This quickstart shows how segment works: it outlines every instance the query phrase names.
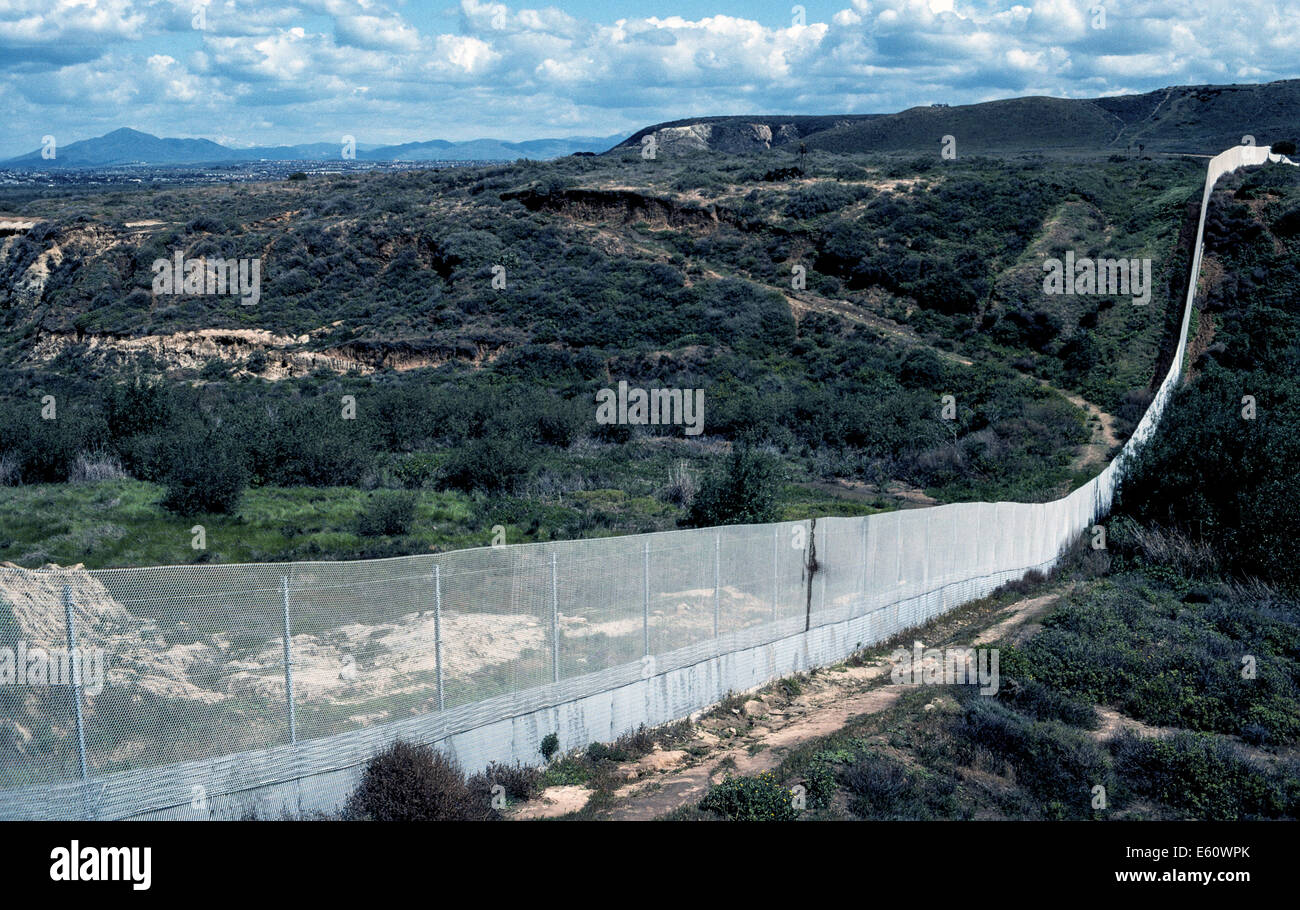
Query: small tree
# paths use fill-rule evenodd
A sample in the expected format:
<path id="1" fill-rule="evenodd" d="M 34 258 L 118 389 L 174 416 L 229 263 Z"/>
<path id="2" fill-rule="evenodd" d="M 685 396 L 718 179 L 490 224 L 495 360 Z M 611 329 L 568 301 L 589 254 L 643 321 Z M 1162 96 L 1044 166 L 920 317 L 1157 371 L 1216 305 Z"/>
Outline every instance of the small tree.
<path id="1" fill-rule="evenodd" d="M 211 429 L 205 433 L 181 436 L 170 454 L 164 477 L 166 493 L 161 505 L 174 512 L 186 516 L 208 513 L 224 514 L 234 511 L 248 482 L 248 473 L 242 448 Z"/>
<path id="2" fill-rule="evenodd" d="M 472 439 L 453 450 L 445 465 L 440 484 L 444 489 L 457 489 L 467 492 L 481 491 L 493 494 L 510 492 L 518 482 L 527 476 L 532 468 L 532 458 L 517 439 Z"/>
<path id="3" fill-rule="evenodd" d="M 780 479 L 777 458 L 757 450 L 748 444 L 740 443 L 735 446 L 724 468 L 711 471 L 702 482 L 683 524 L 689 527 L 705 527 L 732 524 L 754 524 L 774 521 L 778 519 L 777 500 Z"/>

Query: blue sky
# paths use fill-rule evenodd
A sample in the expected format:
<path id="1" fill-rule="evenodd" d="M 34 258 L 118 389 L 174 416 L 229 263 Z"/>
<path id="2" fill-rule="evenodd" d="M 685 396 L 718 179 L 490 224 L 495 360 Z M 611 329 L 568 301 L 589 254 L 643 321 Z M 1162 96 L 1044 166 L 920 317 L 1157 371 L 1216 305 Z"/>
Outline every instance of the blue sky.
<path id="1" fill-rule="evenodd" d="M 419 140 L 625 134 L 652 122 L 706 114 L 887 112 L 939 101 L 956 104 L 1029 94 L 1083 97 L 1149 90 L 1172 84 L 1259 82 L 1300 76 L 1300 13 L 1292 0 L 1049 0 L 1021 3 L 950 0 L 805 0 L 800 17 L 792 4 L 719 0 L 570 0 L 550 5 L 464 0 L 0 0 L 0 157 L 36 149 L 47 133 L 63 144 L 126 125 L 165 136 L 200 136 L 239 146 L 336 140 L 348 133 L 365 145 Z"/>

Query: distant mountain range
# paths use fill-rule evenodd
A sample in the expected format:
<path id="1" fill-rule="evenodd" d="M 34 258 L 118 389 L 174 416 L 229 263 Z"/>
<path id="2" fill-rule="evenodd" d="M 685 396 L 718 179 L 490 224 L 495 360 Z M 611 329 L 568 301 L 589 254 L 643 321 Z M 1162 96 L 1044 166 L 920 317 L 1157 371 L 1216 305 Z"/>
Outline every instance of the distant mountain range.
<path id="1" fill-rule="evenodd" d="M 644 137 L 654 135 L 657 150 L 668 155 L 715 152 L 740 153 L 780 147 L 848 153 L 867 152 L 934 153 L 945 136 L 953 136 L 958 154 L 1097 151 L 1214 154 L 1250 135 L 1261 145 L 1300 135 L 1300 79 L 1261 84 L 1177 86 L 1146 93 L 1087 99 L 1065 99 L 1037 96 L 952 106 L 937 104 L 887 114 L 722 116 L 693 118 L 651 125 L 631 135 L 512 141 L 481 139 L 457 142 L 437 140 L 382 146 L 357 145 L 356 158 L 363 161 L 440 161 L 550 159 L 577 153 L 620 153 L 640 146 Z M 204 139 L 162 138 L 124 127 L 100 137 L 58 146 L 55 160 L 42 159 L 39 150 L 0 162 L 0 167 L 41 169 L 110 167 L 132 165 L 192 165 L 268 161 L 339 161 L 342 144 L 335 142 L 235 149 Z"/>
<path id="2" fill-rule="evenodd" d="M 235 149 L 204 139 L 162 138 L 130 128 L 121 128 L 99 137 L 72 142 L 56 148 L 56 158 L 44 159 L 39 150 L 0 162 L 3 167 L 40 169 L 105 167 L 139 165 L 198 165 L 260 161 L 318 161 L 341 160 L 342 143 L 321 142 L 288 146 Z M 478 139 L 459 142 L 434 140 L 389 146 L 356 146 L 356 159 L 366 161 L 437 161 L 551 159 L 579 152 L 598 153 L 608 150 L 624 137 L 619 134 L 607 137 L 574 137 L 513 142 L 491 139 Z"/>
<path id="3" fill-rule="evenodd" d="M 995 154 L 1029 152 L 1113 151 L 1117 153 L 1157 152 L 1213 155 L 1251 135 L 1261 145 L 1284 139 L 1295 140 L 1300 132 L 1300 79 L 1258 84 L 1175 86 L 1147 93 L 1087 99 L 1064 99 L 1039 96 L 1000 100 L 968 105 L 928 105 L 890 114 L 797 116 L 765 115 L 690 118 L 645 127 L 619 144 L 614 153 L 640 147 L 644 137 L 654 135 L 657 153 L 672 155 L 697 153 L 762 151 L 773 147 L 841 152 L 937 153 L 944 136 L 953 136 L 958 154 Z"/>

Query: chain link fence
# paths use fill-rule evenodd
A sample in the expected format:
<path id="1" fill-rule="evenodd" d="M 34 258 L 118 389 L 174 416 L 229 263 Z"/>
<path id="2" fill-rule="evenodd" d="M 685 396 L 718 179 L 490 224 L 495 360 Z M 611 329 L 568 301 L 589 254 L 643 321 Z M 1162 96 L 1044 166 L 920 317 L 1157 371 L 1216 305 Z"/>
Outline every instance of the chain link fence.
<path id="1" fill-rule="evenodd" d="M 0 570 L 0 677 L 7 648 L 12 670 L 36 653 L 85 655 L 66 675 L 43 685 L 0 685 L 0 818 L 58 815 L 53 793 L 69 782 L 85 788 L 108 776 L 303 744 L 328 757 L 331 738 L 483 703 L 491 705 L 475 724 L 508 715 L 519 698 L 557 684 L 556 700 L 608 688 L 608 671 L 652 659 L 658 671 L 756 644 L 777 641 L 821 625 L 869 616 L 872 640 L 879 641 L 1035 569 L 1050 568 L 1068 544 L 1110 507 L 1123 459 L 1150 437 L 1181 372 L 1194 280 L 1173 363 L 1152 404 L 1121 456 L 1096 478 L 1062 499 L 1043 504 L 967 503 L 846 518 L 499 547 L 373 561 L 184 566 L 99 570 Z M 1267 159 L 1267 150 L 1241 146 L 1212 159 L 1204 202 L 1219 174 Z M 297 773 L 284 767 L 241 770 L 236 761 L 223 786 L 232 791 Z M 1200 231 L 1191 274 L 1199 274 Z"/>

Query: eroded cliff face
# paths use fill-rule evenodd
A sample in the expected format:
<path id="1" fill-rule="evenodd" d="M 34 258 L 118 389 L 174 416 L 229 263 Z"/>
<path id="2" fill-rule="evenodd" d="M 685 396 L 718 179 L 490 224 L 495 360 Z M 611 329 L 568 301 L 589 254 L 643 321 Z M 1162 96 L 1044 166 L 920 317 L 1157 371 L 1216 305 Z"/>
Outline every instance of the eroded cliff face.
<path id="1" fill-rule="evenodd" d="M 630 190 L 566 189 L 550 192 L 528 190 L 505 193 L 500 197 L 507 201 L 516 200 L 532 211 L 544 210 L 578 221 L 589 222 L 644 223 L 656 228 L 691 228 L 711 230 L 731 220 L 729 213 L 715 206 L 704 207 Z"/>
<path id="2" fill-rule="evenodd" d="M 684 125 L 668 126 L 652 130 L 647 135 L 653 136 L 657 153 L 663 152 L 671 156 L 696 152 L 712 152 L 743 153 L 768 149 L 798 141 L 801 133 L 794 123 L 770 123 L 756 122 L 748 123 L 726 122 L 717 123 L 701 122 Z"/>
<path id="3" fill-rule="evenodd" d="M 478 366 L 494 361 L 505 348 L 480 345 L 465 347 L 423 347 L 403 343 L 351 342 L 311 349 L 331 332 L 327 327 L 305 335 L 296 336 L 251 329 L 209 329 L 126 337 L 103 334 L 48 333 L 40 335 L 19 362 L 31 365 L 47 363 L 70 351 L 97 365 L 119 367 L 151 363 L 161 370 L 200 370 L 215 359 L 231 366 L 234 375 L 253 375 L 272 380 L 300 377 L 319 370 L 366 375 L 385 369 L 401 371 L 437 366 L 455 360 Z"/>
<path id="4" fill-rule="evenodd" d="M 120 271 L 130 267 L 131 260 L 148 233 L 146 228 L 98 223 L 85 219 L 56 227 L 40 222 L 30 223 L 0 239 L 0 311 L 10 326 L 35 323 L 38 330 L 74 331 L 76 315 L 84 309 L 76 305 L 83 295 L 92 293 L 96 286 L 95 268 Z M 57 299 L 48 292 L 52 276 L 66 262 L 70 263 L 74 278 L 81 285 L 79 294 L 68 295 L 67 300 Z"/>
<path id="5" fill-rule="evenodd" d="M 7 357 L 14 366 L 39 366 L 71 353 L 98 367 L 144 366 L 157 371 L 197 371 L 215 360 L 229 365 L 235 375 L 254 375 L 273 380 L 302 376 L 318 370 L 367 374 L 386 369 L 401 371 L 436 366 L 453 360 L 480 365 L 494 360 L 508 345 L 366 340 L 350 338 L 341 319 L 303 334 L 289 334 L 254 328 L 217 327 L 138 333 L 87 328 L 85 319 L 103 307 L 126 306 L 146 314 L 174 303 L 174 298 L 160 298 L 151 292 L 149 263 L 139 259 L 162 222 L 139 222 L 122 226 L 85 221 L 56 226 L 30 221 L 0 237 L 0 315 L 13 334 Z M 129 276 L 130 291 L 110 290 L 109 277 Z M 400 252 L 400 244 L 390 243 L 378 250 L 379 258 L 390 260 Z M 71 270 L 60 276 L 64 284 L 55 293 L 50 277 L 66 263 Z"/>

